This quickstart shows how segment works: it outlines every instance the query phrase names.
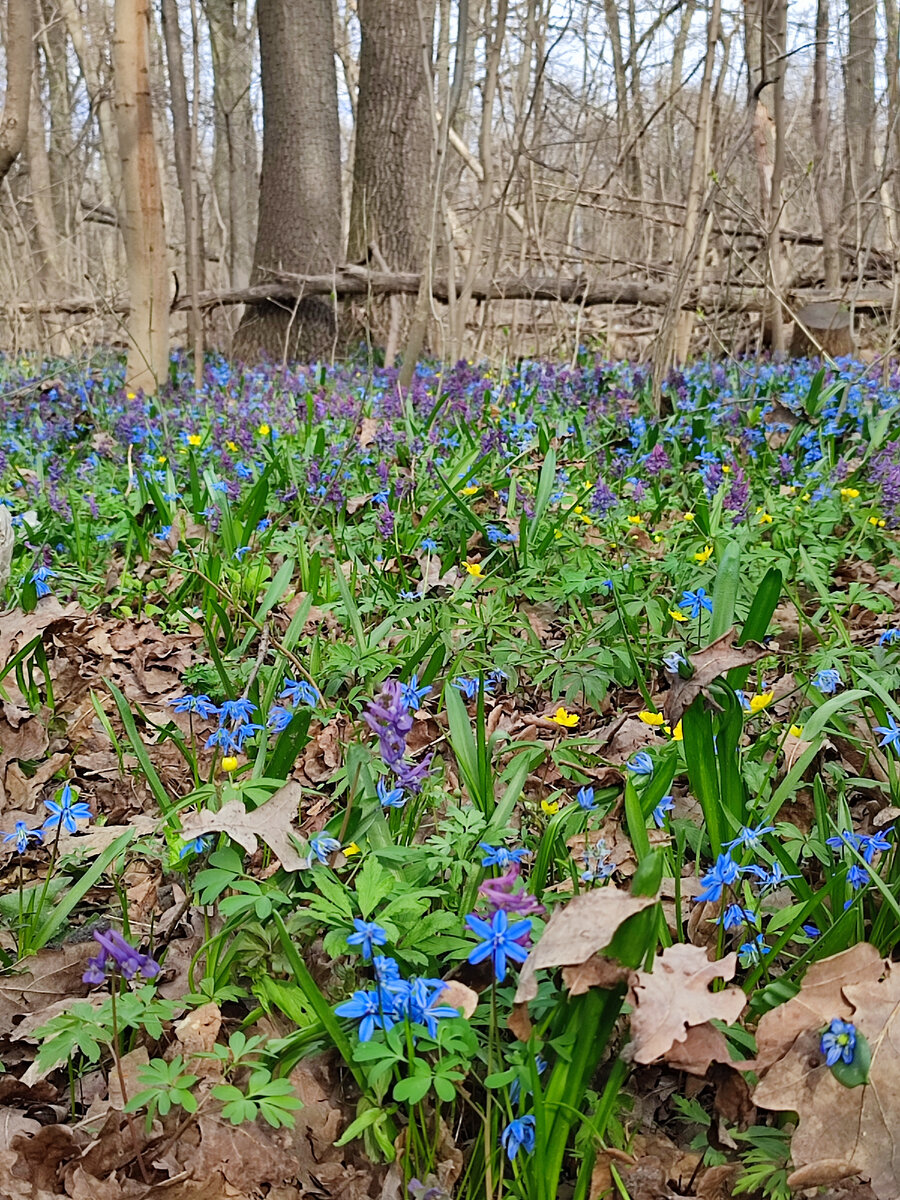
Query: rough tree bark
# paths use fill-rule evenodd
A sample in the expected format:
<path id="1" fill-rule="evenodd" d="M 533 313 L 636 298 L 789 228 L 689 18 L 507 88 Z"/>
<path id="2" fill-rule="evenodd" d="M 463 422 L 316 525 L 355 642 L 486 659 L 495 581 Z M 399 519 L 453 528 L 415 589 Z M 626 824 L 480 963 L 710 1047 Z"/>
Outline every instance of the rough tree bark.
<path id="1" fill-rule="evenodd" d="M 31 103 L 31 91 L 34 56 L 34 33 L 33 0 L 7 0 L 7 44 L 6 49 L 7 71 L 6 90 L 0 122 L 0 181 L 6 176 L 25 143 Z"/>
<path id="2" fill-rule="evenodd" d="M 342 260 L 340 141 L 331 0 L 259 0 L 257 11 L 261 61 L 264 127 L 258 230 L 251 281 L 262 282 L 281 270 L 299 273 L 330 271 Z M 246 312 L 235 338 L 235 355 L 248 359 L 264 354 L 276 359 L 331 357 L 338 337 L 333 306 L 320 298 L 309 298 L 292 307 L 272 303 Z"/>
<path id="3" fill-rule="evenodd" d="M 116 0 L 113 57 L 115 73 L 115 111 L 122 186 L 121 217 L 131 307 L 127 326 L 129 345 L 126 368 L 127 386 L 153 394 L 168 375 L 168 349 L 169 283 L 162 192 L 153 126 L 149 69 L 149 0 Z"/>
<path id="4" fill-rule="evenodd" d="M 849 23 L 848 52 L 844 62 L 844 94 L 845 104 L 844 125 L 846 137 L 846 165 L 843 201 L 845 226 L 859 248 L 864 244 L 870 233 L 868 226 L 879 210 L 875 160 L 876 117 L 877 111 L 875 92 L 876 16 L 876 0 L 847 0 L 847 11 Z"/>
<path id="5" fill-rule="evenodd" d="M 816 24 L 813 90 L 811 117 L 813 140 L 815 149 L 814 182 L 823 240 L 823 270 L 826 287 L 830 290 L 839 290 L 841 278 L 841 261 L 839 239 L 840 221 L 834 183 L 830 177 L 829 164 L 831 156 L 830 143 L 830 116 L 828 98 L 828 48 L 830 17 L 829 12 L 829 0 L 818 0 Z"/>

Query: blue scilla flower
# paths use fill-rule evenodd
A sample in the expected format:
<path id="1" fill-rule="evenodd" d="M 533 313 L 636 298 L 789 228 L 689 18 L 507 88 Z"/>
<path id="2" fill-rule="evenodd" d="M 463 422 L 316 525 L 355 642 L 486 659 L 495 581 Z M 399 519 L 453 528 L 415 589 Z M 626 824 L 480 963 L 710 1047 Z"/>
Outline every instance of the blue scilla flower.
<path id="1" fill-rule="evenodd" d="M 867 864 L 871 864 L 877 854 L 889 851 L 892 844 L 886 835 L 879 831 L 872 835 L 860 837 L 859 852 Z"/>
<path id="2" fill-rule="evenodd" d="M 374 956 L 373 961 L 373 968 L 376 980 L 381 984 L 388 984 L 396 982 L 400 980 L 400 970 L 398 965 L 393 957 L 385 956 Z"/>
<path id="3" fill-rule="evenodd" d="M 220 726 L 207 737 L 204 747 L 208 749 L 219 748 L 224 756 L 237 755 L 240 747 L 232 731 L 223 726 Z"/>
<path id="4" fill-rule="evenodd" d="M 438 548 L 437 543 L 434 538 L 426 537 L 421 540 L 420 546 L 422 549 L 430 553 L 436 552 Z"/>
<path id="5" fill-rule="evenodd" d="M 736 903 L 732 903 L 726 907 L 721 917 L 717 919 L 717 923 L 721 923 L 727 931 L 729 931 L 744 925 L 758 926 L 759 918 L 757 913 Z"/>
<path id="6" fill-rule="evenodd" d="M 649 776 L 653 774 L 654 768 L 653 760 L 646 751 L 639 751 L 630 762 L 626 763 L 627 769 L 638 775 L 645 776 Z"/>
<path id="7" fill-rule="evenodd" d="M 489 922 L 472 913 L 466 916 L 465 920 L 470 929 L 482 940 L 469 954 L 468 961 L 474 965 L 490 958 L 497 981 L 502 982 L 506 975 L 508 959 L 519 963 L 524 962 L 528 955 L 528 949 L 521 943 L 531 934 L 532 922 L 530 918 L 517 922 L 510 926 L 506 911 L 497 910 Z"/>
<path id="8" fill-rule="evenodd" d="M 668 674 L 677 675 L 679 672 L 680 665 L 688 666 L 688 661 L 685 656 L 676 650 L 672 650 L 663 655 L 662 661 Z"/>
<path id="9" fill-rule="evenodd" d="M 283 731 L 290 723 L 293 718 L 293 714 L 290 709 L 275 705 L 270 710 L 266 722 L 267 727 L 277 733 Z"/>
<path id="10" fill-rule="evenodd" d="M 679 607 L 687 610 L 690 617 L 697 618 L 704 609 L 712 614 L 712 599 L 707 594 L 704 588 L 700 587 L 695 591 L 685 590 L 679 603 Z"/>
<path id="11" fill-rule="evenodd" d="M 763 934 L 759 932 L 754 939 L 743 943 L 739 947 L 738 952 L 741 965 L 745 967 L 758 965 L 764 956 L 771 952 L 771 947 L 766 944 Z"/>
<path id="12" fill-rule="evenodd" d="M 43 802 L 50 813 L 43 825 L 43 830 L 49 830 L 61 827 L 71 834 L 77 833 L 77 821 L 82 820 L 90 821 L 92 817 L 91 810 L 86 802 L 76 800 L 70 784 L 66 783 L 60 793 L 58 802 L 47 800 Z"/>
<path id="13" fill-rule="evenodd" d="M 403 788 L 399 787 L 390 788 L 383 779 L 379 779 L 376 784 L 376 790 L 380 803 L 383 808 L 395 808 L 399 809 L 404 807 L 407 799 L 405 794 Z"/>
<path id="14" fill-rule="evenodd" d="M 834 694 L 838 687 L 842 686 L 842 682 L 839 671 L 833 668 L 820 669 L 810 682 L 815 687 L 823 694 L 829 695 Z"/>
<path id="15" fill-rule="evenodd" d="M 322 834 L 318 834 L 309 839 L 309 848 L 313 855 L 317 858 L 320 863 L 326 864 L 330 854 L 334 853 L 340 849 L 340 842 L 333 837 Z"/>
<path id="16" fill-rule="evenodd" d="M 494 847 L 487 843 L 480 842 L 479 847 L 486 853 L 480 864 L 484 867 L 496 866 L 504 871 L 508 869 L 512 863 L 520 863 L 530 854 L 526 848 L 509 849 L 505 847 Z"/>
<path id="17" fill-rule="evenodd" d="M 355 991 L 350 999 L 334 1008 L 336 1015 L 360 1020 L 358 1035 L 361 1042 L 366 1042 L 370 1040 L 376 1028 L 390 1030 L 396 1022 L 394 1016 L 394 997 L 383 986 L 366 991 Z"/>
<path id="18" fill-rule="evenodd" d="M 311 707 L 315 707 L 320 699 L 320 695 L 314 686 L 305 680 L 298 681 L 285 677 L 283 690 L 279 694 L 279 699 L 284 700 L 294 705 L 305 704 Z"/>
<path id="19" fill-rule="evenodd" d="M 594 811 L 596 808 L 594 787 L 587 786 L 580 788 L 576 795 L 576 801 L 581 808 L 587 811 Z"/>
<path id="20" fill-rule="evenodd" d="M 36 595 L 39 599 L 50 594 L 52 588 L 46 583 L 47 579 L 55 577 L 55 572 L 44 566 L 35 569 L 31 576 L 31 582 L 35 587 Z"/>
<path id="21" fill-rule="evenodd" d="M 443 1005 L 439 1003 L 441 995 L 448 990 L 448 984 L 441 979 L 413 978 L 409 982 L 404 1001 L 405 1014 L 409 1020 L 424 1025 L 430 1037 L 436 1039 L 438 1035 L 437 1022 L 441 1019 L 452 1019 L 459 1016 L 459 1010 L 449 1005 Z"/>
<path id="22" fill-rule="evenodd" d="M 760 846 L 763 835 L 775 832 L 775 826 L 760 826 L 754 829 L 750 827 L 743 827 L 739 832 L 736 838 L 729 842 L 724 844 L 725 848 L 732 849 L 739 846 L 743 848 L 757 850 Z"/>
<path id="23" fill-rule="evenodd" d="M 168 539 L 172 530 L 172 525 L 168 524 L 161 527 L 153 536 L 159 540 L 164 541 Z"/>
<path id="24" fill-rule="evenodd" d="M 368 922 L 355 917 L 353 923 L 355 932 L 347 936 L 347 944 L 353 946 L 359 946 L 364 959 L 369 961 L 373 956 L 375 946 L 382 946 L 386 944 L 388 937 L 386 930 L 374 922 Z"/>
<path id="25" fill-rule="evenodd" d="M 821 1036 L 820 1043 L 820 1051 L 825 1057 L 827 1066 L 832 1067 L 842 1060 L 846 1064 L 851 1064 L 855 1055 L 856 1039 L 856 1028 L 853 1023 L 834 1018 Z"/>
<path id="26" fill-rule="evenodd" d="M 774 890 L 791 880 L 799 878 L 799 876 L 785 873 L 780 862 L 775 861 L 769 870 L 757 864 L 750 864 L 740 870 L 756 878 L 762 891 Z"/>
<path id="27" fill-rule="evenodd" d="M 876 726 L 873 732 L 883 735 L 879 743 L 882 748 L 890 746 L 900 754 L 900 727 L 891 713 L 886 714 L 887 726 Z"/>
<path id="28" fill-rule="evenodd" d="M 893 628 L 882 632 L 878 640 L 878 644 L 882 646 L 889 645 L 900 639 L 900 629 Z"/>
<path id="29" fill-rule="evenodd" d="M 30 840 L 43 841 L 43 829 L 28 829 L 26 821 L 20 820 L 15 822 L 13 832 L 4 835 L 3 839 L 4 843 L 14 842 L 16 851 L 19 855 L 24 854 Z"/>
<path id="30" fill-rule="evenodd" d="M 479 684 L 477 679 L 466 677 L 457 677 L 451 681 L 451 686 L 457 689 L 469 700 L 473 699 L 477 696 Z"/>
<path id="31" fill-rule="evenodd" d="M 696 897 L 697 901 L 716 902 L 721 898 L 723 890 L 726 886 L 730 887 L 737 881 L 742 869 L 728 853 L 719 855 L 714 865 L 701 878 L 702 889 Z"/>
<path id="32" fill-rule="evenodd" d="M 224 724 L 229 721 L 238 726 L 248 723 L 252 715 L 256 711 L 256 707 L 248 698 L 244 697 L 233 701 L 227 700 L 222 703 L 219 712 L 220 721 Z"/>
<path id="33" fill-rule="evenodd" d="M 183 859 L 192 853 L 197 854 L 201 854 L 208 850 L 211 844 L 211 838 L 204 836 L 200 836 L 184 844 L 179 853 L 179 859 Z"/>
<path id="34" fill-rule="evenodd" d="M 653 820 L 658 829 L 664 826 L 667 814 L 673 810 L 674 806 L 674 800 L 672 795 L 665 795 L 655 807 L 652 814 Z"/>
<path id="35" fill-rule="evenodd" d="M 190 713 L 198 715 L 202 719 L 208 719 L 218 715 L 218 708 L 210 699 L 208 695 L 203 694 L 196 696 L 187 694 L 182 697 L 167 701 L 175 713 Z"/>
<path id="36" fill-rule="evenodd" d="M 250 552 L 251 547 L 247 545 L 237 547 L 233 553 L 232 557 L 238 561 L 242 561 L 246 554 Z"/>
<path id="37" fill-rule="evenodd" d="M 869 871 L 858 863 L 854 863 L 849 868 L 847 874 L 847 879 L 854 891 L 863 887 L 869 882 L 870 876 Z"/>
<path id="38" fill-rule="evenodd" d="M 409 711 L 415 711 L 420 707 L 421 703 L 431 690 L 430 685 L 419 686 L 417 674 L 413 674 L 408 683 L 401 683 L 401 699 Z"/>
<path id="39" fill-rule="evenodd" d="M 535 1143 L 535 1115 L 528 1114 L 519 1118 L 513 1119 L 503 1130 L 501 1136 L 501 1143 L 510 1162 L 515 1159 L 520 1149 L 529 1154 L 534 1153 Z"/>

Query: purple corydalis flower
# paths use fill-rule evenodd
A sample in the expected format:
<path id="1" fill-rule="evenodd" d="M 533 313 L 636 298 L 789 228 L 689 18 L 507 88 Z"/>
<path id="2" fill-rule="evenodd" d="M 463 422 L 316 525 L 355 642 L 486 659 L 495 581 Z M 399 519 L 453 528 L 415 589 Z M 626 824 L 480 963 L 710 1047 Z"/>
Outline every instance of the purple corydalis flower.
<path id="1" fill-rule="evenodd" d="M 130 980 L 139 974 L 148 979 L 153 978 L 160 973 L 159 964 L 150 956 L 141 953 L 129 944 L 121 934 L 114 930 L 105 931 L 95 930 L 93 936 L 100 946 L 100 953 L 88 960 L 88 967 L 83 976 L 83 981 L 93 986 L 104 982 L 108 973 L 118 971 L 125 979 Z"/>
<path id="2" fill-rule="evenodd" d="M 544 914 L 546 910 L 531 894 L 523 890 L 515 890 L 520 872 L 520 865 L 514 861 L 505 873 L 493 878 L 487 879 L 478 887 L 479 894 L 485 898 L 492 912 L 501 911 L 514 914 L 522 918 Z"/>
<path id="3" fill-rule="evenodd" d="M 412 729 L 413 718 L 404 700 L 402 684 L 396 680 L 386 680 L 377 699 L 371 701 L 363 716 L 370 729 L 378 735 L 382 757 L 387 765 L 395 765 L 400 761 L 405 751 L 407 733 Z"/>

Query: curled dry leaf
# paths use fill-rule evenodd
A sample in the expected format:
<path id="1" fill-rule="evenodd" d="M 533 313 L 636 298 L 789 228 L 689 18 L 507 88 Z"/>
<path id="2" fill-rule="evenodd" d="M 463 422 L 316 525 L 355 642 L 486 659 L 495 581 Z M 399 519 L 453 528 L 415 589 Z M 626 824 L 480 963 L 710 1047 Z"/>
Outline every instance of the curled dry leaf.
<path id="1" fill-rule="evenodd" d="M 830 1183 L 855 1173 L 866 1177 L 879 1200 L 895 1200 L 900 1172 L 900 1077 L 897 1072 L 897 1046 L 900 1041 L 900 969 L 881 959 L 875 947 L 863 943 L 811 966 L 798 995 L 763 1016 L 758 1031 L 759 1054 L 753 1066 L 761 1077 L 752 1097 L 761 1108 L 798 1113 L 798 1124 L 791 1141 L 791 1154 L 801 1186 Z M 867 1082 L 851 1089 L 842 1085 L 827 1066 L 820 1049 L 821 1030 L 836 1017 L 852 1022 L 870 1043 L 871 1063 Z"/>
<path id="2" fill-rule="evenodd" d="M 677 943 L 666 949 L 656 960 L 653 972 L 637 971 L 633 985 L 634 1009 L 631 1019 L 633 1057 L 636 1062 L 646 1064 L 666 1056 L 676 1044 L 685 1040 L 689 1028 L 717 1019 L 729 1024 L 737 1020 L 746 1003 L 745 993 L 739 988 L 732 987 L 713 993 L 709 989 L 713 980 L 734 978 L 737 958 L 733 952 L 717 962 L 709 962 L 705 949 L 690 945 Z"/>
<path id="3" fill-rule="evenodd" d="M 598 951 L 608 946 L 619 926 L 631 916 L 657 903 L 656 897 L 634 896 L 611 885 L 576 897 L 562 907 L 555 909 L 540 939 L 529 955 L 521 971 L 509 1027 L 518 1037 L 527 1039 L 530 1026 L 525 1005 L 537 995 L 538 985 L 536 972 L 544 967 L 577 967 L 586 963 Z"/>
<path id="4" fill-rule="evenodd" d="M 256 852 L 259 838 L 270 848 L 286 871 L 299 870 L 306 866 L 306 861 L 295 847 L 292 839 L 297 835 L 291 824 L 297 816 L 302 795 L 301 785 L 290 780 L 268 800 L 250 813 L 238 799 L 229 800 L 218 812 L 205 811 L 190 814 L 183 820 L 182 830 L 185 841 L 210 832 L 224 832 L 251 853 Z"/>
<path id="5" fill-rule="evenodd" d="M 714 680 L 733 668 L 751 665 L 772 651 L 754 642 L 748 642 L 739 647 L 734 645 L 735 631 L 732 627 L 712 643 L 690 655 L 689 660 L 694 672 L 690 679 L 674 678 L 672 685 L 665 697 L 664 706 L 667 719 L 673 727 L 698 695 L 708 694 L 708 689 Z"/>

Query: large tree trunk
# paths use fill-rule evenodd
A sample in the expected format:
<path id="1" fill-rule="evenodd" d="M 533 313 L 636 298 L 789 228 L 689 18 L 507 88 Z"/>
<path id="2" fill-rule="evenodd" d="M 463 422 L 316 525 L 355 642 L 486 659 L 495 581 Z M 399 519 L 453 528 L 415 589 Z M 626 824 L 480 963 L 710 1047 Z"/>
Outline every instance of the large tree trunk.
<path id="1" fill-rule="evenodd" d="M 839 237 L 840 222 L 834 182 L 830 176 L 829 165 L 832 156 L 830 146 L 830 116 L 828 98 L 828 80 L 829 0 L 818 0 L 815 41 L 814 75 L 811 120 L 815 156 L 814 165 L 814 182 L 823 240 L 823 270 L 826 288 L 832 292 L 839 291 L 841 280 L 841 261 Z"/>
<path id="2" fill-rule="evenodd" d="M 358 11 L 361 29 L 359 84 L 348 254 L 350 262 L 370 261 L 381 269 L 421 271 L 427 236 L 433 178 L 433 141 L 431 108 L 423 31 L 428 37 L 434 22 L 433 3 L 419 5 L 421 0 L 359 0 Z M 386 358 L 392 358 L 399 336 L 401 301 L 396 297 L 389 306 L 391 316 Z M 380 313 L 372 308 L 377 330 Z"/>
<path id="3" fill-rule="evenodd" d="M 265 282 L 273 272 L 328 272 L 342 260 L 340 138 L 331 0 L 259 0 L 257 11 L 260 44 L 264 126 L 258 226 L 252 282 Z M 277 359 L 330 357 L 334 352 L 337 333 L 334 306 L 319 298 L 310 298 L 291 308 L 269 303 L 247 311 L 235 338 L 235 354 L 246 359 L 265 354 Z"/>
<path id="4" fill-rule="evenodd" d="M 7 40 L 6 53 L 7 69 L 6 90 L 0 122 L 0 181 L 5 177 L 23 147 L 26 138 L 31 102 L 31 91 L 34 56 L 33 41 L 34 35 L 33 0 L 7 0 Z"/>
<path id="5" fill-rule="evenodd" d="M 116 0 L 113 53 L 115 74 L 115 109 L 122 188 L 122 229 L 126 258 L 130 305 L 128 324 L 129 347 L 126 369 L 126 386 L 153 394 L 168 375 L 168 336 L 169 296 L 167 256 L 161 183 L 153 127 L 149 67 L 149 0 Z"/>

